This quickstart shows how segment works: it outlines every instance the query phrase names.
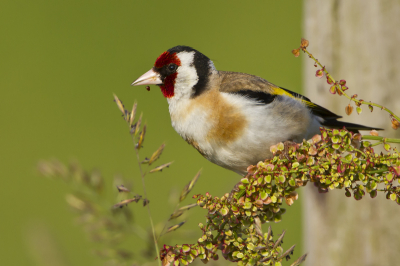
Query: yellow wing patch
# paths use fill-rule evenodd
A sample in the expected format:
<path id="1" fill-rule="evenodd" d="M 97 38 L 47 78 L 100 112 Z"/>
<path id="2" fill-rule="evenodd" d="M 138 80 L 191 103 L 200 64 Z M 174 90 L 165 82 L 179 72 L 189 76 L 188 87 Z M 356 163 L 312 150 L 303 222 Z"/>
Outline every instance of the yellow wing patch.
<path id="1" fill-rule="evenodd" d="M 288 96 L 292 98 L 294 98 L 301 101 L 305 104 L 310 107 L 316 107 L 317 105 L 306 99 L 304 99 L 305 97 L 299 94 L 293 92 L 289 92 L 289 91 L 279 87 L 273 87 L 273 94 L 276 95 L 283 95 Z"/>
<path id="2" fill-rule="evenodd" d="M 283 89 L 279 87 L 275 87 L 271 88 L 273 89 L 273 94 L 278 95 L 285 95 L 293 98 L 297 98 L 294 95 Z"/>
<path id="3" fill-rule="evenodd" d="M 312 108 L 313 107 L 317 107 L 317 105 L 309 101 L 302 99 L 300 100 L 308 106 Z"/>

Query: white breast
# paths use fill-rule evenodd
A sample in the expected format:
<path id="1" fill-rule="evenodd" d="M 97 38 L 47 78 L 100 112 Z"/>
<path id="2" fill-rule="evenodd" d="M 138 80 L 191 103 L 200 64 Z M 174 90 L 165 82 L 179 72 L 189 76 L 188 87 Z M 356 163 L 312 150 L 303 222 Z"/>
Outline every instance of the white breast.
<path id="1" fill-rule="evenodd" d="M 219 109 L 214 106 L 205 106 L 200 104 L 194 105 L 191 99 L 176 101 L 172 98 L 168 99 L 172 125 L 177 132 L 186 140 L 190 139 L 198 144 L 199 149 L 206 158 L 212 162 L 243 175 L 246 174 L 246 170 L 249 165 L 254 164 L 271 156 L 270 150 L 270 146 L 282 141 L 291 140 L 297 142 L 310 138 L 317 133 L 320 125 L 304 104 L 297 100 L 287 97 L 281 97 L 266 105 L 257 103 L 253 100 L 235 94 L 227 93 L 220 93 L 225 103 L 235 107 L 236 110 L 240 110 L 246 120 L 243 124 L 244 130 L 234 141 L 225 142 L 221 141 L 215 141 L 210 137 L 209 133 L 215 125 L 211 123 L 213 117 L 212 110 Z"/>

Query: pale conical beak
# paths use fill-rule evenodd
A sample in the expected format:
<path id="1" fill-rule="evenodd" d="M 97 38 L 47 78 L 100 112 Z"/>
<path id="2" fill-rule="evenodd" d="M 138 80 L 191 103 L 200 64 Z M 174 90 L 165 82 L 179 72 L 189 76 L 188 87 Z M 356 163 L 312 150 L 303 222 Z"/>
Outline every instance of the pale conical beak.
<path id="1" fill-rule="evenodd" d="M 159 85 L 163 83 L 160 77 L 159 73 L 157 73 L 152 69 L 150 69 L 150 70 L 141 76 L 137 79 L 131 84 L 132 86 L 143 85 Z"/>

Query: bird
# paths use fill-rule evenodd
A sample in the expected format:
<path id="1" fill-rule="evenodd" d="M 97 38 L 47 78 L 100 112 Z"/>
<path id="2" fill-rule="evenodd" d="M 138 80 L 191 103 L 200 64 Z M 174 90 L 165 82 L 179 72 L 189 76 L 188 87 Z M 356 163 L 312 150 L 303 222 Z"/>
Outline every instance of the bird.
<path id="1" fill-rule="evenodd" d="M 212 61 L 202 53 L 188 46 L 178 45 L 164 52 L 157 58 L 152 68 L 133 82 L 132 86 L 145 85 L 157 85 L 168 102 L 172 126 L 178 134 L 204 157 L 213 163 L 242 175 L 246 176 L 248 166 L 253 165 L 272 157 L 270 146 L 287 141 L 299 143 L 320 133 L 320 127 L 335 128 L 345 128 L 356 133 L 360 130 L 373 130 L 371 127 L 346 122 L 338 121 L 341 116 L 337 115 L 325 108 L 314 103 L 307 97 L 276 85 L 260 77 L 240 72 L 218 71 Z"/>

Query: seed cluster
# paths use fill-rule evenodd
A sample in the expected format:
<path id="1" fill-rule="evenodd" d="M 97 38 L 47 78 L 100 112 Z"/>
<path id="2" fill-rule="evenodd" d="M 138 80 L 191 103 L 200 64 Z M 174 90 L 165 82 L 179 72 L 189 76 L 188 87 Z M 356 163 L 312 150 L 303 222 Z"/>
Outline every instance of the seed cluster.
<path id="1" fill-rule="evenodd" d="M 359 133 L 355 134 L 346 130 L 328 129 L 321 128 L 321 135 L 316 135 L 311 139 L 300 144 L 292 143 L 280 143 L 271 147 L 274 157 L 270 159 L 248 168 L 248 174 L 238 185 L 238 190 L 220 197 L 213 197 L 209 194 L 193 196 L 197 199 L 197 204 L 208 211 L 206 225 L 198 225 L 203 232 L 196 244 L 190 244 L 173 246 L 165 246 L 161 251 L 161 257 L 165 265 L 187 265 L 198 257 L 206 262 L 210 259 L 218 259 L 217 250 L 221 250 L 224 258 L 242 265 L 279 265 L 280 261 L 292 253 L 294 246 L 284 253 L 281 244 L 281 237 L 274 241 L 271 230 L 264 234 L 261 230 L 261 224 L 268 222 L 279 222 L 286 210 L 281 206 L 284 201 L 291 206 L 298 197 L 296 190 L 309 182 L 313 182 L 321 193 L 327 192 L 334 189 L 345 189 L 345 195 L 360 200 L 367 192 L 373 199 L 379 192 L 386 193 L 386 197 L 400 204 L 400 186 L 394 182 L 400 175 L 400 162 L 399 155 L 396 149 L 386 154 L 376 154 L 370 142 L 366 141 L 361 141 L 362 137 Z"/>

